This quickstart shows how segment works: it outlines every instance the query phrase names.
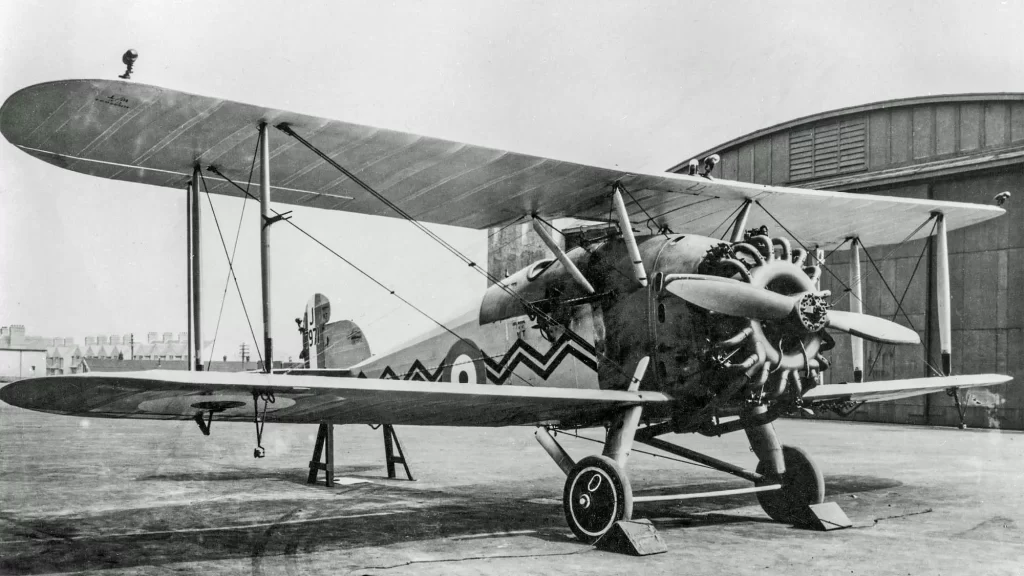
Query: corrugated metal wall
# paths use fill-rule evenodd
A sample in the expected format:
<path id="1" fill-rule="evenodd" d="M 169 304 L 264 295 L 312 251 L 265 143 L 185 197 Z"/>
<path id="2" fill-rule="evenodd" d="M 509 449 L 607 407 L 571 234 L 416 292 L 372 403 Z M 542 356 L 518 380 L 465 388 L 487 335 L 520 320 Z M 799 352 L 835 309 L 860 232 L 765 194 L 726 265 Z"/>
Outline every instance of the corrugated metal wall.
<path id="1" fill-rule="evenodd" d="M 813 186 L 815 182 L 832 180 L 836 175 L 878 171 L 1024 146 L 1024 94 L 1016 100 L 948 102 L 913 106 L 885 107 L 855 113 L 848 117 L 831 117 L 777 131 L 718 151 L 723 159 L 712 174 L 721 178 L 768 184 Z"/>
<path id="2" fill-rule="evenodd" d="M 1024 208 L 1011 201 L 1007 216 L 967 229 L 951 232 L 949 239 L 952 307 L 953 372 L 963 374 L 993 372 L 1013 375 L 1019 384 L 969 391 L 966 423 L 973 427 L 1024 429 L 1024 361 L 1024 260 Z M 863 254 L 861 264 L 865 312 L 898 320 L 902 325 L 914 327 L 922 337 L 923 347 L 878 346 L 866 342 L 865 379 L 885 379 L 934 375 L 924 362 L 940 367 L 934 279 L 934 264 L 930 241 L 921 240 L 899 247 L 881 247 L 868 250 L 874 264 Z M 986 203 L 1000 190 L 1024 190 L 1024 172 L 1019 167 L 987 173 L 977 173 L 939 182 L 910 185 L 884 191 L 889 195 Z M 854 419 L 899 423 L 955 425 L 959 422 L 952 400 L 942 394 L 866 406 L 854 414 Z M 836 308 L 848 310 L 849 252 L 844 249 L 829 256 L 827 266 L 835 276 L 825 273 L 821 286 L 840 298 Z M 836 349 L 829 354 L 834 367 L 826 374 L 828 383 L 852 379 L 849 338 L 838 334 Z M 902 313 L 897 313 L 896 301 L 902 299 Z"/>

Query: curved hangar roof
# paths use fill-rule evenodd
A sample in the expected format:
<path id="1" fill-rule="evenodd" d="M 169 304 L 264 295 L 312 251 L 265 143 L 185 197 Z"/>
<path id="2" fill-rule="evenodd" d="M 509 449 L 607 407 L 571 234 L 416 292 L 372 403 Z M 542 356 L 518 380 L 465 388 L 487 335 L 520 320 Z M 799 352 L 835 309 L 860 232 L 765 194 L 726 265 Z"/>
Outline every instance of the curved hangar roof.
<path id="1" fill-rule="evenodd" d="M 722 158 L 712 174 L 723 178 L 756 183 L 838 190 L 853 190 L 1024 162 L 1024 93 L 979 93 L 908 98 L 850 107 L 800 118 L 751 133 L 701 153 L 698 159 L 717 152 Z M 671 168 L 670 172 L 684 172 L 687 165 L 686 161 Z"/>

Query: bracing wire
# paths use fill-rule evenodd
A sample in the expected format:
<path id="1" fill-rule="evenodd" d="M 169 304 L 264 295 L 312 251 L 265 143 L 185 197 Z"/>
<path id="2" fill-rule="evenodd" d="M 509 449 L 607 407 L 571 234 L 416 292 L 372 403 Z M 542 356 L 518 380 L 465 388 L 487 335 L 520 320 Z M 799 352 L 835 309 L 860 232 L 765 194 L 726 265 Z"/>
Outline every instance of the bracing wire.
<path id="1" fill-rule="evenodd" d="M 716 469 L 710 466 L 687 460 L 666 456 L 634 448 L 629 452 L 634 452 L 681 463 L 698 467 L 716 470 Z M 598 440 L 567 431 L 563 429 L 559 429 L 555 431 L 559 434 L 562 434 L 579 439 L 597 443 L 604 444 L 604 440 Z"/>
<path id="2" fill-rule="evenodd" d="M 297 133 L 289 125 L 281 123 L 275 127 L 293 137 L 308 149 L 347 177 L 354 183 L 439 244 L 478 273 L 482 275 L 511 297 L 517 300 L 529 311 L 535 316 L 553 325 L 559 326 L 568 332 L 575 334 L 571 327 L 559 322 L 528 301 L 510 287 L 504 285 L 501 280 L 479 266 L 468 257 L 390 200 L 378 192 L 351 172 Z M 596 353 L 606 360 L 608 364 L 625 377 L 631 377 L 622 366 L 599 351 Z M 445 330 L 455 334 L 448 327 L 442 326 Z"/>
<path id="3" fill-rule="evenodd" d="M 924 221 L 897 244 L 884 256 L 879 260 L 884 261 L 889 259 L 897 250 L 926 225 L 937 217 L 933 213 L 929 218 Z M 863 273 L 855 279 L 854 284 L 861 282 L 864 275 Z M 934 223 L 929 236 L 933 234 L 936 225 Z M 847 238 L 844 242 L 848 241 L 852 240 L 852 238 Z M 839 248 L 838 247 L 828 254 L 830 254 Z M 865 247 L 865 252 L 869 251 Z M 867 254 L 869 259 L 871 254 Z M 826 255 L 826 262 L 828 258 Z M 883 277 L 883 282 L 885 282 Z M 875 267 L 876 271 L 877 267 Z"/>
<path id="4" fill-rule="evenodd" d="M 635 204 L 640 208 L 647 217 L 646 224 L 650 230 L 650 223 L 657 225 L 657 223 L 644 206 L 640 202 L 635 199 L 631 193 L 626 187 L 619 184 L 619 188 L 626 193 L 633 202 Z M 672 230 L 666 230 L 663 226 L 658 232 L 668 238 L 668 234 Z"/>
<path id="5" fill-rule="evenodd" d="M 910 277 L 897 305 L 897 311 L 890 320 L 895 320 L 901 309 L 902 311 L 902 304 L 909 291 L 920 265 L 927 250 L 929 244 L 925 243 L 918 257 Z M 871 374 L 875 365 L 881 354 L 882 348 L 883 347 L 879 346 L 868 370 L 868 374 Z M 943 376 L 926 358 L 925 362 L 926 366 L 938 376 Z M 929 236 L 934 233 L 937 224 L 937 220 L 933 225 L 931 232 L 929 232 Z"/>
<path id="6" fill-rule="evenodd" d="M 901 311 L 910 324 L 912 329 L 916 330 L 905 311 L 902 308 L 902 298 L 898 299 L 886 282 L 881 272 L 875 264 L 866 248 L 864 251 L 868 258 L 886 286 L 892 296 L 894 301 L 897 305 L 897 316 Z M 759 206 L 788 234 L 803 247 L 805 251 L 809 250 L 803 242 L 790 231 L 770 212 L 758 201 L 756 201 Z M 843 286 L 845 290 L 852 293 L 851 288 L 834 273 L 823 263 L 823 262 L 819 263 L 822 268 L 829 272 L 830 275 Z M 915 234 L 929 222 L 936 218 L 934 213 L 929 218 L 904 238 L 900 245 L 906 242 Z M 936 375 L 940 373 L 925 359 L 925 363 Z M 889 255 L 895 252 L 899 245 L 890 252 Z M 917 263 L 920 264 L 920 256 Z M 875 359 L 879 359 L 877 353 Z M 915 273 L 918 267 L 915 266 Z M 910 284 L 908 281 L 908 290 Z M 933 232 L 935 226 L 933 224 Z M 905 290 L 904 296 L 907 294 Z M 881 348 L 879 346 L 879 354 Z M 875 364 L 873 360 L 872 365 Z"/>
<path id="7" fill-rule="evenodd" d="M 418 313 L 461 341 L 466 340 L 443 323 L 439 321 L 418 307 L 384 284 L 301 227 L 288 219 L 281 220 L 287 223 L 314 242 L 342 261 L 356 271 Z M 244 189 L 214 166 L 210 166 L 208 169 L 251 198 L 256 199 L 249 191 Z M 511 373 L 528 385 L 533 386 L 530 382 L 521 376 L 513 372 Z M 275 215 L 281 216 L 276 210 L 270 209 Z"/>
<path id="8" fill-rule="evenodd" d="M 810 255 L 811 250 L 795 235 L 758 201 L 755 199 L 755 203 L 777 224 Z M 829 273 L 847 292 L 852 292 L 851 287 L 838 276 L 823 262 L 818 262 L 822 269 Z M 861 300 L 865 308 L 868 309 L 868 305 Z"/>
<path id="9" fill-rule="evenodd" d="M 228 259 L 229 269 L 225 279 L 225 284 L 222 294 L 222 300 L 220 305 L 212 344 L 210 354 L 210 358 L 207 364 L 208 371 L 214 360 L 214 352 L 219 333 L 223 313 L 225 306 L 227 294 L 231 281 L 234 276 L 232 266 L 234 262 L 239 242 L 241 229 L 248 200 L 248 197 L 243 196 L 243 201 L 230 258 Z M 256 160 L 258 156 L 260 146 L 262 138 L 258 136 L 250 168 L 248 180 L 246 186 L 246 191 L 250 188 Z M 255 341 L 254 345 L 259 345 Z M 209 196 L 208 189 L 206 194 Z"/>
<path id="10" fill-rule="evenodd" d="M 220 226 L 205 179 L 201 171 L 200 175 L 211 210 L 219 237 L 226 257 L 228 262 L 229 273 L 234 280 L 241 304 L 254 344 L 256 350 L 261 363 L 263 362 L 262 356 L 248 312 L 234 271 L 232 259 L 228 252 L 226 244 Z"/>

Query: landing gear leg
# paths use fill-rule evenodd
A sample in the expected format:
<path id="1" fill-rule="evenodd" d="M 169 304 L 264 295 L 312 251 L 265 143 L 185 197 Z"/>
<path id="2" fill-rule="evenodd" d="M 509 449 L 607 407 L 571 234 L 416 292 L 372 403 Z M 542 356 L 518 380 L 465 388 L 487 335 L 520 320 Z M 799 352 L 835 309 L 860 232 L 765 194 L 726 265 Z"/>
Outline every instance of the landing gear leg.
<path id="1" fill-rule="evenodd" d="M 621 412 L 611 421 L 607 434 L 603 455 L 585 457 L 569 469 L 563 492 L 563 507 L 567 523 L 578 539 L 589 544 L 594 543 L 607 533 L 619 520 L 631 520 L 633 503 L 632 490 L 624 469 L 633 442 L 641 411 L 641 407 L 630 407 Z"/>
<path id="2" fill-rule="evenodd" d="M 756 485 L 782 483 L 782 489 L 757 493 L 758 501 L 766 513 L 775 521 L 797 525 L 810 525 L 816 518 L 808 506 L 824 502 L 824 480 L 821 471 L 804 451 L 798 448 L 780 445 L 772 423 L 767 423 L 745 429 L 750 444 L 759 461 L 756 472 L 765 478 Z M 767 409 L 763 406 L 759 406 L 750 411 L 749 416 L 754 417 Z"/>

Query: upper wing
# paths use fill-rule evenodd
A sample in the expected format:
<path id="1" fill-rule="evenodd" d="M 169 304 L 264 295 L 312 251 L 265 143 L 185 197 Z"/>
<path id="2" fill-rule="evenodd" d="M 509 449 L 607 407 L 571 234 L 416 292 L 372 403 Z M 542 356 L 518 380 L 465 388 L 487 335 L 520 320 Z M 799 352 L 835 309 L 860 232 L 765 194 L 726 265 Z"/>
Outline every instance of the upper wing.
<path id="1" fill-rule="evenodd" d="M 814 388 L 804 394 L 802 398 L 807 403 L 814 405 L 834 401 L 875 402 L 892 400 L 927 394 L 952 388 L 974 387 L 1004 384 L 1012 380 L 1010 376 L 990 374 L 923 378 L 870 382 L 825 385 Z"/>
<path id="2" fill-rule="evenodd" d="M 195 163 L 216 168 L 243 186 L 250 174 L 259 123 L 287 123 L 298 133 L 414 217 L 422 221 L 481 229 L 508 222 L 534 212 L 550 217 L 568 216 L 594 220 L 607 220 L 613 183 L 620 182 L 631 195 L 627 207 L 636 223 L 696 234 L 710 234 L 746 199 L 757 200 L 806 245 L 827 248 L 855 235 L 867 246 L 898 243 L 936 210 L 944 213 L 948 229 L 970 225 L 1003 213 L 994 206 L 784 188 L 663 173 L 651 174 L 591 166 L 470 145 L 255 106 L 122 81 L 72 80 L 38 84 L 11 95 L 0 109 L 0 130 L 11 143 L 46 162 L 94 176 L 182 189 Z M 398 216 L 292 138 L 275 130 L 271 138 L 273 200 L 280 203 L 387 216 Z M 212 193 L 241 196 L 238 190 L 208 173 L 206 179 Z M 748 226 L 775 225 L 773 218 L 762 210 L 751 210 Z M 926 226 L 914 238 L 929 234 Z"/>
<path id="3" fill-rule="evenodd" d="M 0 389 L 0 399 L 11 405 L 44 412 L 92 417 L 158 419 L 190 419 L 201 412 L 215 411 L 214 420 L 253 421 L 255 407 L 252 391 L 273 393 L 274 401 L 267 406 L 266 421 L 286 423 L 391 424 L 462 426 L 499 426 L 536 424 L 591 425 L 628 406 L 644 405 L 653 418 L 668 407 L 670 398 L 660 393 L 465 384 L 252 373 L 189 372 L 159 370 L 142 372 L 98 373 L 19 380 Z"/>

